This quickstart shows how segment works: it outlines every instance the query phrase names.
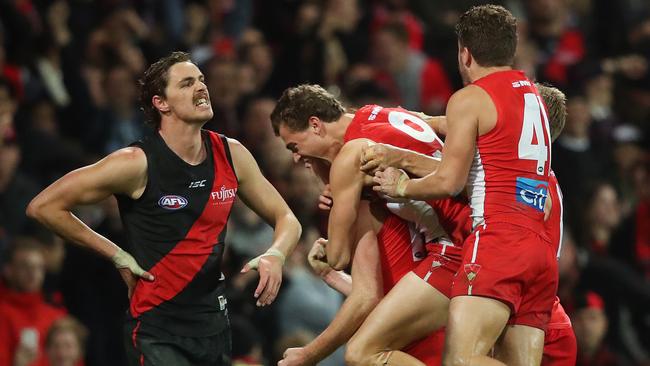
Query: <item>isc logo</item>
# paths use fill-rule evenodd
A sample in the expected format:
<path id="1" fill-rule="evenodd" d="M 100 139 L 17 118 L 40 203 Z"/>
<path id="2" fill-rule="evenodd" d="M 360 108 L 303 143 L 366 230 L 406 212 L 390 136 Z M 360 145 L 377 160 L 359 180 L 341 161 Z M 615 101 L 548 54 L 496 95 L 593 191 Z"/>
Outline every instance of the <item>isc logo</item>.
<path id="1" fill-rule="evenodd" d="M 181 196 L 173 195 L 166 195 L 161 197 L 158 203 L 160 207 L 170 210 L 175 210 L 180 209 L 186 206 L 188 202 L 187 199 Z"/>

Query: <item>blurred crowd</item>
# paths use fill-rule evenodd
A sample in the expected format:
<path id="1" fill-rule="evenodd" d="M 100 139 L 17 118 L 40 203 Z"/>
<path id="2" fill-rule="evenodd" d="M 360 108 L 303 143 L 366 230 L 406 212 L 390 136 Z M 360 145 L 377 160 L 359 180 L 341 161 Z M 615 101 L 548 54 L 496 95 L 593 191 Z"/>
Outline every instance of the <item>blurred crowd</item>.
<path id="1" fill-rule="evenodd" d="M 300 246 L 287 262 L 282 291 L 272 307 L 256 308 L 253 292 L 258 280 L 254 273 L 239 274 L 244 261 L 263 252 L 272 240 L 273 230 L 242 204 L 236 205 L 229 222 L 225 263 L 236 365 L 275 364 L 285 348 L 303 345 L 328 325 L 343 299 L 310 271 L 305 256 L 312 242 L 325 232 L 326 215 L 316 208 L 321 186 L 308 170 L 293 163 L 291 156 L 271 129 L 269 115 L 284 88 L 301 83 L 320 83 L 352 108 L 367 104 L 396 105 L 434 115 L 443 114 L 447 98 L 462 85 L 457 70 L 457 45 L 453 27 L 459 15 L 477 0 L 0 0 L 0 329 L 0 366 L 53 365 L 124 365 L 121 324 L 127 305 L 126 289 L 112 263 L 55 236 L 26 218 L 24 210 L 35 194 L 68 171 L 91 163 L 150 132 L 139 109 L 137 80 L 150 63 L 174 50 L 187 50 L 205 74 L 215 116 L 205 127 L 242 141 L 254 155 L 264 173 L 291 206 L 304 227 Z M 493 0 L 509 8 L 519 19 L 519 44 L 515 67 L 525 70 L 530 78 L 556 86 L 568 95 L 568 117 L 565 130 L 553 147 L 552 164 L 563 190 L 565 213 L 559 295 L 572 320 L 579 346 L 578 365 L 650 365 L 650 3 L 646 0 Z M 125 242 L 116 202 L 110 199 L 97 205 L 76 208 L 75 213 L 89 226 L 121 246 Z M 343 365 L 341 351 L 322 364 Z"/>

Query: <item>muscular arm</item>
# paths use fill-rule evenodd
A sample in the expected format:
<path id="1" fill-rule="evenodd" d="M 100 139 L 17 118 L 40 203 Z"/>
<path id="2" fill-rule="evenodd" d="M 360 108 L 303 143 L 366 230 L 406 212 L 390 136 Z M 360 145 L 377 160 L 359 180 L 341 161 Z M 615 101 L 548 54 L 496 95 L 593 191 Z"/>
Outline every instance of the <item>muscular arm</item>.
<path id="1" fill-rule="evenodd" d="M 372 228 L 368 206 L 364 201 L 361 206 L 357 223 L 360 232 L 354 236 L 359 238 L 354 255 L 351 272 L 354 279 L 350 294 L 346 299 L 331 323 L 318 337 L 304 347 L 309 360 L 308 364 L 315 364 L 326 357 L 350 339 L 382 297 L 382 289 L 380 261 L 375 232 Z M 331 240 L 328 245 L 332 244 Z"/>
<path id="2" fill-rule="evenodd" d="M 139 148 L 131 147 L 116 151 L 95 164 L 78 169 L 67 174 L 55 182 L 44 190 L 32 200 L 27 209 L 27 215 L 37 220 L 57 234 L 70 241 L 91 249 L 106 257 L 112 258 L 119 248 L 109 240 L 93 231 L 70 212 L 75 206 L 100 202 L 113 194 L 123 194 L 136 199 L 143 193 L 147 179 L 147 163 L 145 153 Z"/>
<path id="3" fill-rule="evenodd" d="M 327 275 L 323 277 L 323 281 L 325 281 L 328 286 L 346 296 L 350 296 L 352 289 L 352 277 L 348 274 L 343 271 L 339 271 L 331 270 Z"/>
<path id="4" fill-rule="evenodd" d="M 280 251 L 286 256 L 292 253 L 301 235 L 301 226 L 293 213 L 277 191 L 263 175 L 252 155 L 242 144 L 230 138 L 228 141 L 235 169 L 239 182 L 238 193 L 243 202 L 275 229 L 274 240 L 271 247 Z"/>
<path id="5" fill-rule="evenodd" d="M 456 195 L 462 190 L 466 183 L 473 158 L 478 134 L 478 117 L 485 104 L 485 93 L 477 87 L 471 86 L 462 89 L 453 95 L 448 104 L 446 113 L 448 134 L 443 149 L 443 157 L 439 167 L 436 171 L 422 178 L 408 181 L 405 186 L 404 197 L 421 200 L 443 198 Z"/>
<path id="6" fill-rule="evenodd" d="M 337 271 L 347 268 L 350 260 L 354 237 L 354 223 L 356 222 L 359 209 L 360 197 L 364 182 L 364 174 L 360 169 L 361 148 L 368 143 L 364 140 L 354 140 L 344 145 L 332 164 L 330 172 L 330 185 L 333 204 L 329 215 L 328 236 L 329 243 L 326 248 L 328 264 Z"/>

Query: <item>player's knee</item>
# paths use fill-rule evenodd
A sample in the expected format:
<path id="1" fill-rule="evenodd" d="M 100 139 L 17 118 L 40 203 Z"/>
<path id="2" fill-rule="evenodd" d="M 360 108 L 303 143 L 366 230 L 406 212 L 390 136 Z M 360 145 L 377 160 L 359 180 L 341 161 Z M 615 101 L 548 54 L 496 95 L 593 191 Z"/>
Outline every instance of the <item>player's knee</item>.
<path id="1" fill-rule="evenodd" d="M 346 348 L 345 357 L 346 364 L 352 366 L 359 365 L 363 365 L 364 360 L 367 355 L 365 354 L 364 349 L 358 342 L 353 340 L 349 342 Z"/>

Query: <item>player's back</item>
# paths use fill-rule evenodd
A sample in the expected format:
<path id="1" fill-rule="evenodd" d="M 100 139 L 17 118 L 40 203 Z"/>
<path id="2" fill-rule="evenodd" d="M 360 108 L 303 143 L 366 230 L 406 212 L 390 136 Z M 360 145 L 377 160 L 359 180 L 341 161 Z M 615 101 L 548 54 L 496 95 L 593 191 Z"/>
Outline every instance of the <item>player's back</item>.
<path id="1" fill-rule="evenodd" d="M 426 122 L 402 108 L 386 108 L 376 105 L 367 105 L 358 109 L 344 136 L 344 142 L 360 138 L 366 138 L 378 143 L 383 143 L 410 150 L 423 154 L 432 156 L 441 155 L 443 142 Z"/>
<path id="2" fill-rule="evenodd" d="M 477 138 L 477 152 L 469 175 L 468 184 L 474 226 L 490 222 L 505 222 L 522 226 L 537 232 L 543 232 L 543 210 L 548 191 L 548 177 L 550 169 L 550 137 L 546 110 L 533 84 L 521 71 L 511 70 L 493 73 L 472 83 L 488 93 L 497 111 L 497 121 L 493 129 Z"/>
<path id="3" fill-rule="evenodd" d="M 345 134 L 344 141 L 347 142 L 354 139 L 366 138 L 378 143 L 382 143 L 409 150 L 436 158 L 440 158 L 443 145 L 443 141 L 426 122 L 402 108 L 386 108 L 376 105 L 366 105 L 357 111 Z M 435 211 L 441 225 L 455 245 L 461 245 L 471 231 L 471 223 L 469 219 L 470 210 L 467 206 L 467 200 L 460 196 L 447 199 L 427 201 Z"/>

